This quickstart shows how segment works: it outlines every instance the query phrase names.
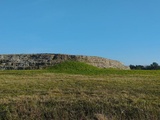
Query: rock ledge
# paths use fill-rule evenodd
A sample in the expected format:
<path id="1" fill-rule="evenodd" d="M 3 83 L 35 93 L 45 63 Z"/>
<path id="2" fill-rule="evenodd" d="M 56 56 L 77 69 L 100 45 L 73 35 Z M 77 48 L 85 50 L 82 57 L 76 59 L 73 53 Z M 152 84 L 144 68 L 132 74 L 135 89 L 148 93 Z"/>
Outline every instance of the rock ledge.
<path id="1" fill-rule="evenodd" d="M 112 60 L 108 59 L 99 57 L 91 56 L 76 55 L 58 54 L 46 54 L 42 53 L 44 54 L 16 54 L 0 55 L 0 70 L 16 70 L 33 69 L 41 69 L 49 66 L 53 66 L 56 64 L 69 60 L 84 62 L 91 65 L 101 68 L 113 68 L 124 69 L 128 69 L 130 68 L 126 66 L 119 62 L 120 61 Z"/>

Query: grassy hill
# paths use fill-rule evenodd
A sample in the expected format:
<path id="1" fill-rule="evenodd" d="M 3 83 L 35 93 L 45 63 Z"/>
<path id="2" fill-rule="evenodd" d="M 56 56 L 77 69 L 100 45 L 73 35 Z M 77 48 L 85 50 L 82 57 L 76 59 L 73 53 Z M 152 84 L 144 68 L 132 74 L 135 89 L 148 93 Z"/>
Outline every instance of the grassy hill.
<path id="1" fill-rule="evenodd" d="M 83 74 L 90 75 L 97 74 L 103 71 L 105 69 L 98 68 L 94 66 L 81 62 L 71 61 L 65 61 L 65 62 L 58 64 L 53 67 L 51 67 L 47 68 L 48 71 L 53 72 L 63 73 L 76 74 Z"/>
<path id="2" fill-rule="evenodd" d="M 156 75 L 160 74 L 160 71 L 156 70 L 121 70 L 114 68 L 103 68 L 105 69 L 95 67 L 95 66 L 90 65 L 83 62 L 71 61 L 65 61 L 65 62 L 58 64 L 52 67 L 46 68 L 47 72 L 62 73 L 75 74 L 92 75 L 105 75 L 109 74 L 130 75 L 137 75 L 141 74 L 146 75 L 149 73 L 149 74 Z"/>
<path id="3" fill-rule="evenodd" d="M 160 120 L 160 71 L 151 71 L 125 70 L 107 69 L 103 69 L 97 68 L 87 64 L 79 62 L 68 61 L 57 65 L 53 67 L 47 68 L 44 70 L 5 71 L 0 71 L 0 120 L 24 119 L 29 120 L 33 119 L 36 120 L 50 119 L 59 120 L 100 120 L 144 120 Z"/>

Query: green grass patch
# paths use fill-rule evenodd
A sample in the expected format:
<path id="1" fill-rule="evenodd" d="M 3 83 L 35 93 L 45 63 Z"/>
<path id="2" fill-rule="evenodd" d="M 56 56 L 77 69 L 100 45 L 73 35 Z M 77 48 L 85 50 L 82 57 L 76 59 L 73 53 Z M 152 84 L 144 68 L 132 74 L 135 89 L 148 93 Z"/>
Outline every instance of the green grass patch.
<path id="1" fill-rule="evenodd" d="M 78 74 L 97 74 L 103 69 L 98 68 L 88 64 L 82 62 L 70 61 L 67 61 L 63 62 L 52 67 L 47 68 L 48 71 L 53 72 L 63 73 Z"/>
<path id="2" fill-rule="evenodd" d="M 149 75 L 159 76 L 160 74 L 160 70 L 122 70 L 110 68 L 99 68 L 82 62 L 72 61 L 66 61 L 64 62 L 63 62 L 52 67 L 48 67 L 46 70 L 46 72 L 63 73 L 74 74 L 91 75 L 109 75 L 113 74 L 118 75 L 146 75 L 151 74 Z"/>

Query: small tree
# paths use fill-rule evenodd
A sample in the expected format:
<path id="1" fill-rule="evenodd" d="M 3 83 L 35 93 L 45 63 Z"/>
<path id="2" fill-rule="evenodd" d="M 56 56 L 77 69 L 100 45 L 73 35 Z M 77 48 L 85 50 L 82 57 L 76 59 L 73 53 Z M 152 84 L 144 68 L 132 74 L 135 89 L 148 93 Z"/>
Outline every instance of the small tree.
<path id="1" fill-rule="evenodd" d="M 159 66 L 158 63 L 154 62 L 150 65 L 151 67 L 151 69 L 156 70 L 160 67 Z"/>
<path id="2" fill-rule="evenodd" d="M 137 68 L 133 65 L 128 66 L 131 68 L 129 69 L 135 69 Z"/>

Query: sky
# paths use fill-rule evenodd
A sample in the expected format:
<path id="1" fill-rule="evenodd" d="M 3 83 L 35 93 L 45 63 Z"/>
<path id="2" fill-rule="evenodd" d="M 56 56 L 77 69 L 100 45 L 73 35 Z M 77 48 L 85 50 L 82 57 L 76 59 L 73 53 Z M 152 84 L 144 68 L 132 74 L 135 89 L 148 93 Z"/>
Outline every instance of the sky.
<path id="1" fill-rule="evenodd" d="M 83 55 L 98 56 L 102 57 L 116 60 L 120 61 L 126 65 L 131 65 L 129 64 L 138 65 L 148 65 L 154 62 L 160 63 L 160 54 L 159 56 L 160 48 L 160 0 L 0 0 L 0 54 L 18 54 L 41 53 L 55 53 L 70 54 Z"/>

